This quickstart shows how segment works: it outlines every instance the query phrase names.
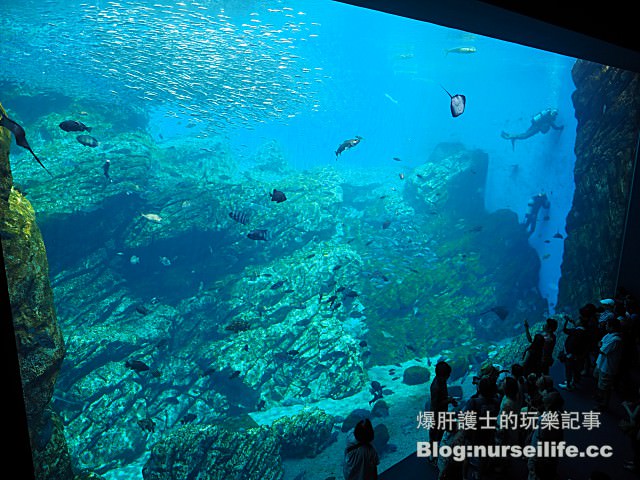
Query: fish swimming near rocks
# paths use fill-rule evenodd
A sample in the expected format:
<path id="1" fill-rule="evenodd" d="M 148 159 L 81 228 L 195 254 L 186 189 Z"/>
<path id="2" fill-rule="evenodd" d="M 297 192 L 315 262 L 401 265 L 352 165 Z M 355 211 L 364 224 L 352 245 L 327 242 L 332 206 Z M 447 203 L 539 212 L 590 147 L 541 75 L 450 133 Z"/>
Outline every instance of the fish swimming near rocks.
<path id="1" fill-rule="evenodd" d="M 196 414 L 192 413 L 187 413 L 180 421 L 181 424 L 184 425 L 190 423 L 197 418 Z"/>
<path id="2" fill-rule="evenodd" d="M 247 213 L 246 212 L 234 210 L 235 211 L 229 212 L 229 217 L 233 219 L 235 221 L 243 225 L 246 225 L 249 221 L 249 217 Z"/>
<path id="3" fill-rule="evenodd" d="M 89 135 L 80 135 L 76 137 L 76 140 L 83 145 L 86 146 L 93 148 L 97 147 L 100 143 L 95 138 Z"/>
<path id="4" fill-rule="evenodd" d="M 44 165 L 35 154 L 28 143 L 26 139 L 26 133 L 23 127 L 8 117 L 3 115 L 0 112 L 0 126 L 6 128 L 12 132 L 14 136 L 16 144 L 21 147 L 26 149 L 32 154 L 34 158 L 38 163 L 49 175 L 53 177 L 51 173 Z"/>
<path id="5" fill-rule="evenodd" d="M 274 202 L 280 203 L 284 202 L 287 199 L 285 195 L 282 191 L 278 191 L 278 190 L 274 188 L 272 193 L 270 193 L 271 202 L 272 201 L 276 201 Z"/>
<path id="6" fill-rule="evenodd" d="M 561 235 L 559 231 L 557 231 L 557 233 L 553 235 L 553 238 L 562 239 L 564 238 L 562 234 Z"/>
<path id="7" fill-rule="evenodd" d="M 470 46 L 468 47 L 458 47 L 445 50 L 445 55 L 449 54 L 450 53 L 465 54 L 469 54 L 476 53 L 477 50 L 475 46 Z"/>
<path id="8" fill-rule="evenodd" d="M 370 405 L 378 400 L 383 398 L 383 388 L 384 388 L 380 383 L 376 381 L 372 381 L 370 391 L 373 395 L 373 399 L 369 401 L 369 405 Z"/>
<path id="9" fill-rule="evenodd" d="M 156 223 L 160 223 L 162 221 L 162 217 L 156 214 L 152 213 L 141 213 L 141 216 L 148 220 Z"/>
<path id="10" fill-rule="evenodd" d="M 108 182 L 112 182 L 112 180 L 109 174 L 110 165 L 110 161 L 108 158 L 103 165 L 103 173 Z"/>
<path id="11" fill-rule="evenodd" d="M 147 417 L 144 419 L 138 419 L 137 422 L 138 426 L 144 431 L 148 431 L 152 433 L 156 432 L 155 431 L 155 423 L 151 417 Z"/>
<path id="12" fill-rule="evenodd" d="M 465 108 L 466 104 L 466 97 L 461 94 L 452 95 L 442 86 L 440 87 L 449 95 L 451 99 L 450 106 L 452 117 L 457 117 L 464 113 Z"/>
<path id="13" fill-rule="evenodd" d="M 145 363 L 141 361 L 137 360 L 130 360 L 132 361 L 127 360 L 125 363 L 125 367 L 137 372 L 141 372 L 150 370 L 150 367 Z"/>
<path id="14" fill-rule="evenodd" d="M 135 308 L 137 312 L 143 315 L 145 315 L 149 313 L 149 312 L 148 308 L 141 304 L 140 304 L 135 307 Z"/>
<path id="15" fill-rule="evenodd" d="M 250 239 L 258 241 L 266 241 L 270 239 L 271 235 L 269 231 L 265 229 L 255 229 L 248 233 L 247 236 Z"/>
<path id="16" fill-rule="evenodd" d="M 283 286 L 284 285 L 284 281 L 282 280 L 280 280 L 276 282 L 270 287 L 271 290 L 275 290 Z"/>
<path id="17" fill-rule="evenodd" d="M 481 313 L 479 316 L 481 316 L 487 313 L 492 312 L 496 314 L 501 320 L 503 320 L 509 315 L 509 311 L 506 307 L 502 306 L 497 306 L 492 308 Z"/>
<path id="18" fill-rule="evenodd" d="M 63 131 L 68 132 L 79 132 L 86 131 L 91 132 L 92 128 L 87 126 L 81 122 L 73 120 L 65 120 L 58 125 Z"/>
<path id="19" fill-rule="evenodd" d="M 333 307 L 333 305 L 337 298 L 337 295 L 331 295 L 327 301 L 330 305 L 330 307 Z"/>
<path id="20" fill-rule="evenodd" d="M 340 154 L 346 150 L 354 147 L 355 146 L 359 144 L 363 137 L 359 136 L 354 137 L 356 138 L 346 140 L 340 144 L 338 148 L 335 153 L 336 155 L 336 161 Z"/>

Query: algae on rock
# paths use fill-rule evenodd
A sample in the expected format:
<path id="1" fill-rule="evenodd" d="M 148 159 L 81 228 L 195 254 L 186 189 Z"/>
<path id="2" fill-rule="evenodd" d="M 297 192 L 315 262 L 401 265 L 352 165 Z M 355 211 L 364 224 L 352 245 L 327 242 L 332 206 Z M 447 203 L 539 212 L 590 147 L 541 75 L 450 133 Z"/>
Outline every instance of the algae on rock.
<path id="1" fill-rule="evenodd" d="M 62 335 L 57 319 L 48 275 L 49 271 L 45 247 L 35 219 L 35 213 L 29 201 L 11 185 L 12 180 L 9 159 L 9 147 L 11 139 L 6 129 L 0 127 L 0 228 L 7 280 L 17 345 L 26 411 L 36 476 L 38 480 L 64 480 L 73 478 L 73 472 L 61 421 L 57 414 L 48 409 L 53 393 L 56 380 L 65 352 Z M 0 114 L 7 115 L 1 105 Z"/>

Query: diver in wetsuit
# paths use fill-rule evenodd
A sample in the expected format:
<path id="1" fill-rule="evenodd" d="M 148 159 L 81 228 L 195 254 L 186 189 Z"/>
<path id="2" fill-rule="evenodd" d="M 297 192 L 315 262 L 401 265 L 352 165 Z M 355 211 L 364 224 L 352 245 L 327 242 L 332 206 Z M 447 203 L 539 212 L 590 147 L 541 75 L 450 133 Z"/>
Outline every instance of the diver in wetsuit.
<path id="1" fill-rule="evenodd" d="M 554 124 L 558 114 L 557 109 L 549 108 L 536 114 L 531 120 L 531 125 L 525 132 L 518 134 L 510 134 L 503 131 L 501 134 L 502 138 L 512 140 L 512 147 L 515 148 L 515 141 L 518 140 L 526 139 L 538 133 L 547 133 L 552 128 L 555 130 L 561 130 L 565 127 Z"/>
<path id="2" fill-rule="evenodd" d="M 548 210 L 550 207 L 550 201 L 545 193 L 540 193 L 535 195 L 529 200 L 527 213 L 525 215 L 524 227 L 528 229 L 528 236 L 531 236 L 534 232 L 536 228 L 537 220 L 538 215 L 541 208 Z"/>

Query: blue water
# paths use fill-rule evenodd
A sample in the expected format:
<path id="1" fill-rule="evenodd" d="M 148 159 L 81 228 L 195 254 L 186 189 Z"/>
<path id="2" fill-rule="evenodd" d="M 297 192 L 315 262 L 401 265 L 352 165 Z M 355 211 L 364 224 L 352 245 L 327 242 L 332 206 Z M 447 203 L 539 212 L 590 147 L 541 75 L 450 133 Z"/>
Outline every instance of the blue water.
<path id="1" fill-rule="evenodd" d="M 555 307 L 564 242 L 547 242 L 556 232 L 566 236 L 565 221 L 574 193 L 573 169 L 576 122 L 570 97 L 574 89 L 570 71 L 576 59 L 476 35 L 328 1 L 193 2 L 74 0 L 28 1 L 2 5 L 0 24 L 4 46 L 0 51 L 0 87 L 12 92 L 10 98 L 0 98 L 12 117 L 25 124 L 32 146 L 55 172 L 72 160 L 52 148 L 49 156 L 45 137 L 28 128 L 45 114 L 73 115 L 78 109 L 74 105 L 89 105 L 102 112 L 115 109 L 138 114 L 145 122 L 113 126 L 119 131 L 143 131 L 161 148 L 193 142 L 223 141 L 238 169 L 231 173 L 239 183 L 261 149 L 271 142 L 294 170 L 316 176 L 317 167 L 327 167 L 341 175 L 379 176 L 375 179 L 389 189 L 400 188 L 398 174 L 412 175 L 413 169 L 425 163 L 440 142 L 456 142 L 487 153 L 490 164 L 482 194 L 487 212 L 509 209 L 523 222 L 529 198 L 544 191 L 552 202 L 548 221 L 540 221 L 529 242 L 541 259 L 538 286 L 551 314 Z M 499 133 L 526 131 L 534 114 L 549 107 L 558 108 L 561 130 L 516 142 L 515 149 Z M 12 146 L 13 177 L 21 183 L 42 175 L 26 152 Z M 451 117 L 447 91 L 467 96 L 466 110 L 459 118 Z M 334 153 L 340 142 L 358 135 L 364 139 L 337 159 Z M 446 53 L 456 47 L 475 47 L 475 54 Z M 388 248 L 389 264 L 395 265 L 402 253 Z M 418 315 L 417 306 L 402 306 Z"/>

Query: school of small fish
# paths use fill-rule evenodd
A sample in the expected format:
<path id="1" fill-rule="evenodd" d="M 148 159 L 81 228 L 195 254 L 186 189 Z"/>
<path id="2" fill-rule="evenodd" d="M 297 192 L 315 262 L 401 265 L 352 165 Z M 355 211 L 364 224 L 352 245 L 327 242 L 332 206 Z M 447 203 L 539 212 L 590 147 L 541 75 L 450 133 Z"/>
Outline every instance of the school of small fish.
<path id="1" fill-rule="evenodd" d="M 317 89 L 327 77 L 322 65 L 312 63 L 303 56 L 301 47 L 313 42 L 321 34 L 321 24 L 309 20 L 304 12 L 284 5 L 259 3 L 233 6 L 203 1 L 143 2 L 132 0 L 85 2 L 73 6 L 74 13 L 70 18 L 68 9 L 61 9 L 57 0 L 43 0 L 29 5 L 29 18 L 46 18 L 46 23 L 35 28 L 25 21 L 25 6 L 18 2 L 6 6 L 0 19 L 0 29 L 3 33 L 3 48 L 0 54 L 0 64 L 9 65 L 19 59 L 21 71 L 11 68 L 0 69 L 0 81 L 21 82 L 28 77 L 31 88 L 63 93 L 72 98 L 99 101 L 126 107 L 141 102 L 162 108 L 169 117 L 188 116 L 204 127 L 200 135 L 205 137 L 231 122 L 236 126 L 251 127 L 254 123 L 270 120 L 287 121 L 305 111 L 317 111 L 322 107 Z M 86 78 L 91 78 L 95 88 L 87 89 Z M 35 50 L 39 53 L 37 60 L 32 55 Z"/>

